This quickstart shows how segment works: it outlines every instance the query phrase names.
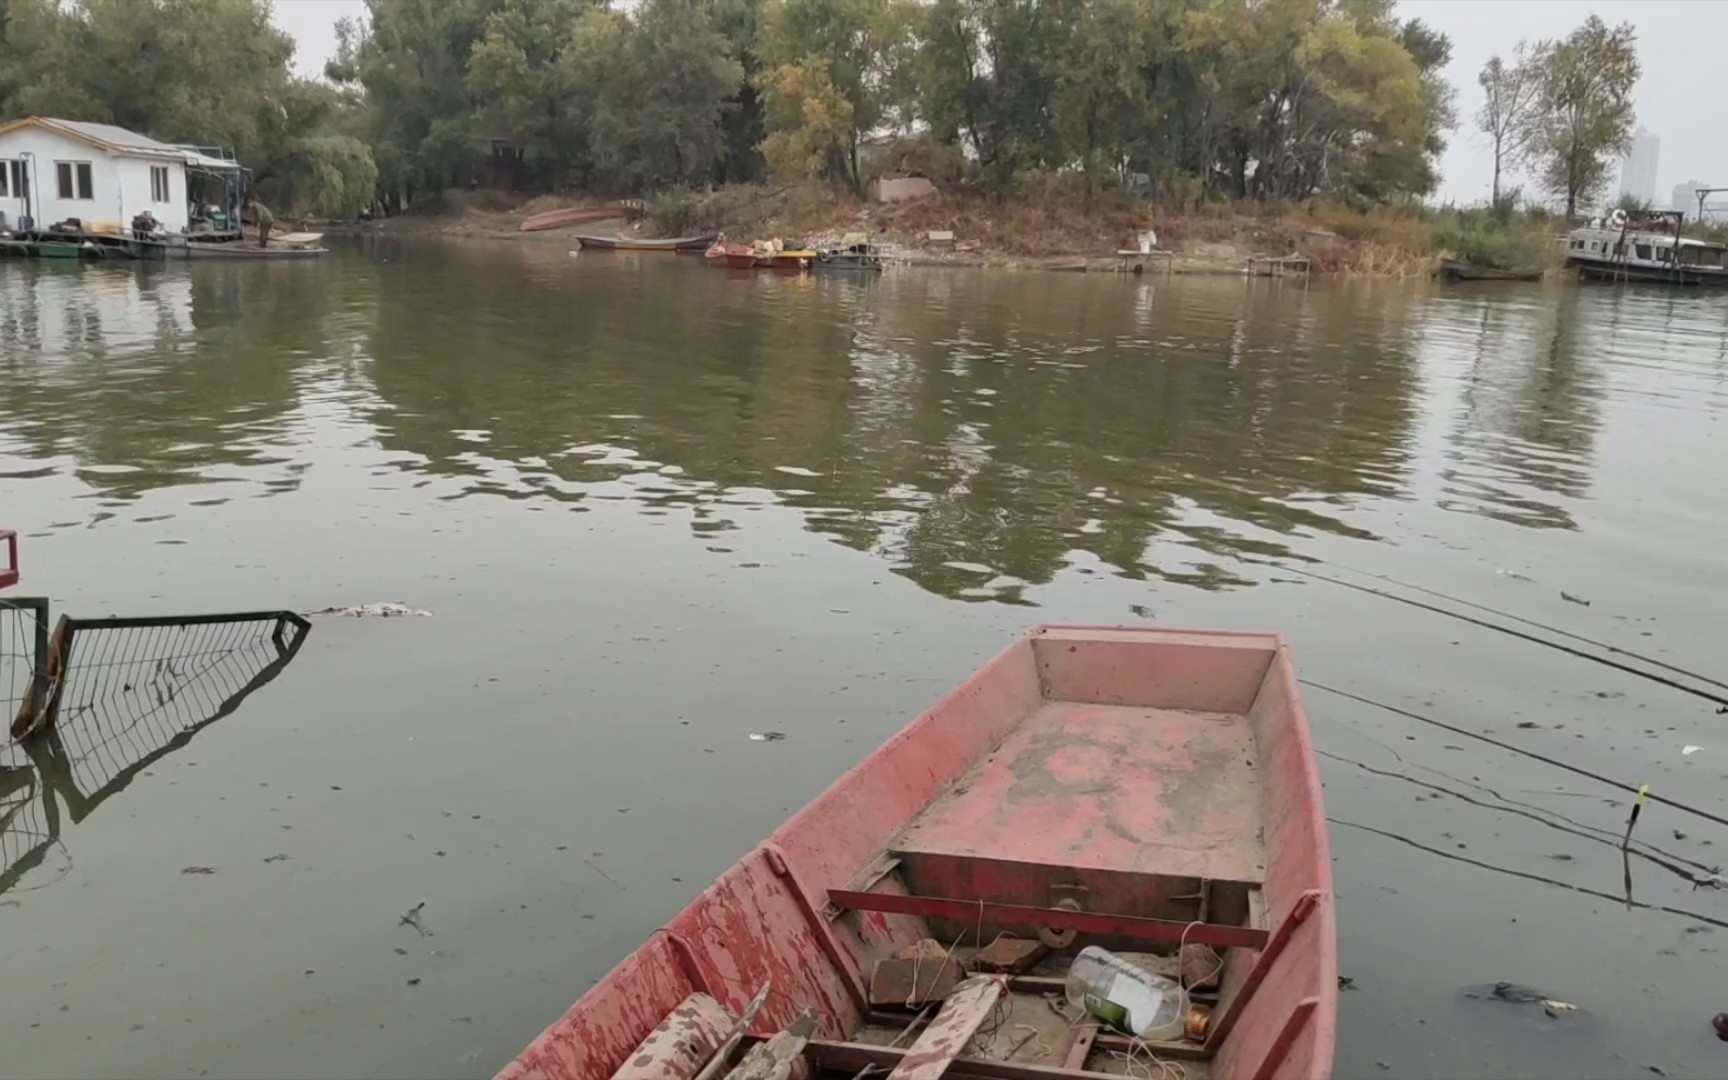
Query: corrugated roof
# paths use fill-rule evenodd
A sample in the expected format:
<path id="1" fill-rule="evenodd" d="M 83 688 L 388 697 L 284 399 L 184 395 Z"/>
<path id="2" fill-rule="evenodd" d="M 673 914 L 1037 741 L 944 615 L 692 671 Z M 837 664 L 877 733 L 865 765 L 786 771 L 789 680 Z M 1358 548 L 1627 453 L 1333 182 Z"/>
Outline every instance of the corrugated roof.
<path id="1" fill-rule="evenodd" d="M 168 144 L 139 133 L 112 124 L 41 117 L 32 117 L 0 127 L 0 131 L 15 127 L 33 124 L 49 127 L 116 152 L 173 158 L 191 166 L 217 170 L 234 170 L 239 168 L 238 163 L 209 156 L 190 148 Z"/>
<path id="2" fill-rule="evenodd" d="M 87 139 L 123 149 L 158 154 L 180 156 L 183 152 L 173 146 L 133 131 L 110 124 L 49 118 L 40 118 L 46 123 L 66 129 Z"/>

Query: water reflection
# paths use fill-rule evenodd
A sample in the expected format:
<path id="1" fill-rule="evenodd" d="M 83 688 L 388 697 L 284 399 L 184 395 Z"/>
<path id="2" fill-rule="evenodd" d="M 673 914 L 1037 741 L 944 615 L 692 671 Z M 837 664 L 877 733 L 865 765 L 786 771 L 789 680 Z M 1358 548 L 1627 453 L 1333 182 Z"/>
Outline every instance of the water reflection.
<path id="1" fill-rule="evenodd" d="M 1014 602 L 1076 562 L 1208 588 L 1236 585 L 1241 556 L 1283 556 L 1306 535 L 1376 536 L 1364 505 L 1431 497 L 1438 505 L 1531 528 L 1575 528 L 1568 503 L 1588 495 L 1607 371 L 1675 321 L 1601 290 L 1433 291 L 1393 283 L 1316 287 L 1222 279 L 1160 281 L 910 272 L 873 280 L 722 275 L 680 259 L 574 257 L 554 246 L 417 244 L 356 251 L 317 266 L 163 268 L 111 271 L 0 267 L 0 448 L 16 448 L 13 475 L 69 469 L 111 505 L 172 484 L 227 483 L 264 495 L 295 491 L 308 470 L 356 445 L 381 445 L 402 486 L 440 479 L 439 498 L 502 497 L 581 511 L 606 500 L 687 516 L 695 541 L 712 550 L 751 506 L 795 507 L 809 527 L 946 597 Z M 1434 444 L 1422 424 L 1448 416 Z"/>
<path id="2" fill-rule="evenodd" d="M 1590 357 L 1579 308 L 1586 295 L 1576 288 L 1552 293 L 1533 292 L 1512 303 L 1488 293 L 1456 300 L 1459 317 L 1451 334 L 1468 337 L 1468 360 L 1456 429 L 1442 477 L 1446 493 L 1440 505 L 1531 527 L 1574 528 L 1576 523 L 1564 504 L 1542 496 L 1583 497 L 1587 492 L 1603 389 L 1600 374 Z"/>
<path id="3" fill-rule="evenodd" d="M 296 414 L 309 359 L 340 357 L 347 309 L 334 279 L 314 274 L 234 274 L 215 267 L 67 267 L 29 263 L 0 266 L 0 445 L 23 459 L 69 458 L 92 493 L 111 500 L 131 500 L 153 489 L 179 484 L 243 481 L 259 484 L 294 476 L 281 444 L 302 440 L 306 426 Z"/>

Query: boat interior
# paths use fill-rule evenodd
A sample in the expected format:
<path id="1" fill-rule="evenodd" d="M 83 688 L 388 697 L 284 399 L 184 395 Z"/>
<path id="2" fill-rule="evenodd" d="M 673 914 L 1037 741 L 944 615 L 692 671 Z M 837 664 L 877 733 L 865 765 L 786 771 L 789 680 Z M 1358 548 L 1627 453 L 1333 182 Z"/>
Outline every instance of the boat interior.
<path id="1" fill-rule="evenodd" d="M 1330 873 L 1318 787 L 1291 666 L 1282 641 L 1270 635 L 1047 627 L 1029 633 L 854 769 L 736 865 L 579 1002 L 502 1076 L 612 1077 L 644 1036 L 691 992 L 712 995 L 747 1028 L 736 1053 L 802 1030 L 798 1056 L 804 1071 L 926 1080 L 945 1075 L 1004 1080 L 1078 1080 L 1103 1073 L 1161 1080 L 1324 1075 L 1330 1069 L 1336 980 Z M 1113 1029 L 1069 1002 L 1063 988 L 1070 963 L 1089 944 L 1185 984 L 1189 1000 L 1181 1038 L 1146 1041 Z"/>

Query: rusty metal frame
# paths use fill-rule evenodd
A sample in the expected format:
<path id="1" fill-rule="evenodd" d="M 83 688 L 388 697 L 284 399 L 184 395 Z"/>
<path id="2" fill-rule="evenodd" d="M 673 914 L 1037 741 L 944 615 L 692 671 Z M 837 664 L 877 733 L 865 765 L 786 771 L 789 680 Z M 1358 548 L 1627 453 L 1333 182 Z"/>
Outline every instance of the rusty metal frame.
<path id="1" fill-rule="evenodd" d="M 6 588 L 16 584 L 20 578 L 17 534 L 12 530 L 0 530 L 0 542 L 3 542 L 7 555 L 7 564 L 0 568 L 0 588 Z"/>
<path id="2" fill-rule="evenodd" d="M 1199 943 L 1218 947 L 1261 949 L 1268 943 L 1268 932 L 1258 928 L 1097 913 L 1072 910 L 933 897 L 829 889 L 828 898 L 843 909 L 940 918 L 1030 928 L 1072 929 L 1081 932 L 1143 941 Z"/>
<path id="3" fill-rule="evenodd" d="M 847 992 L 861 1016 L 867 1016 L 871 1010 L 868 991 L 858 966 L 850 951 L 834 934 L 830 921 L 818 905 L 816 895 L 807 890 L 782 850 L 774 843 L 764 843 L 762 847 L 766 861 L 771 871 L 786 882 L 787 886 L 817 942 L 834 965 Z"/>
<path id="4" fill-rule="evenodd" d="M 1295 933 L 1319 907 L 1322 897 L 1320 890 L 1307 890 L 1298 896 L 1290 911 L 1274 930 L 1238 990 L 1224 1002 L 1207 1035 L 1206 1048 L 1215 1052 L 1230 1034 L 1252 997 L 1289 944 Z"/>

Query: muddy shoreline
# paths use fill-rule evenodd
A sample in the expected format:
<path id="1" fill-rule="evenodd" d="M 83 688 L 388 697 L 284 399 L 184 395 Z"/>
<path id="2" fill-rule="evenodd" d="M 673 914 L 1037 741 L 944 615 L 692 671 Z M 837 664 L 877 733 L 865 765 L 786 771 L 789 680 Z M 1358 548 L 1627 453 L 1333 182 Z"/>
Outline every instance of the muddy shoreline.
<path id="1" fill-rule="evenodd" d="M 962 241 L 956 250 L 932 250 L 889 238 L 884 245 L 890 264 L 902 266 L 995 269 L 1077 273 L 1128 273 L 1149 276 L 1249 276 L 1245 266 L 1253 253 L 1241 251 L 1232 244 L 1205 243 L 1206 251 L 1174 251 L 1147 256 L 1055 251 L 1042 254 L 1021 254 L 989 249 L 976 242 Z M 306 227 L 343 235 L 406 237 L 434 236 L 467 240 L 506 241 L 577 249 L 577 234 L 623 235 L 628 227 L 622 219 L 605 220 L 567 228 L 533 232 L 520 231 L 521 213 L 465 211 L 438 214 L 410 213 L 378 221 L 357 223 L 308 223 Z M 813 235 L 840 234 L 841 229 L 829 229 Z M 650 223 L 645 235 L 658 235 Z M 1327 273 L 1316 267 L 1314 277 Z M 1305 276 L 1258 274 L 1254 276 Z"/>

